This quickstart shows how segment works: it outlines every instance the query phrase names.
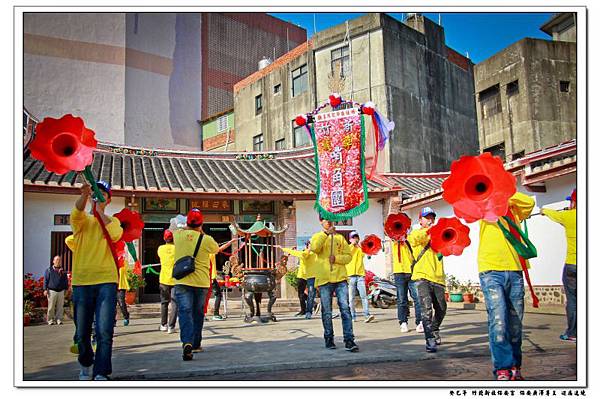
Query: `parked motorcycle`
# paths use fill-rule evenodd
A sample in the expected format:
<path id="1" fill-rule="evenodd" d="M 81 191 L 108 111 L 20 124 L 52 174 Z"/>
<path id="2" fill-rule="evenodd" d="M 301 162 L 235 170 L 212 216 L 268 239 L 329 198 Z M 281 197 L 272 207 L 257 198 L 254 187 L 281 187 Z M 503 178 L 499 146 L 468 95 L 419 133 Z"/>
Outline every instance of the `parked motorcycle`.
<path id="1" fill-rule="evenodd" d="M 391 305 L 395 305 L 397 301 L 396 288 L 395 284 L 389 280 L 380 278 L 374 275 L 373 280 L 369 285 L 369 290 L 368 299 L 372 305 L 377 308 L 388 309 Z"/>

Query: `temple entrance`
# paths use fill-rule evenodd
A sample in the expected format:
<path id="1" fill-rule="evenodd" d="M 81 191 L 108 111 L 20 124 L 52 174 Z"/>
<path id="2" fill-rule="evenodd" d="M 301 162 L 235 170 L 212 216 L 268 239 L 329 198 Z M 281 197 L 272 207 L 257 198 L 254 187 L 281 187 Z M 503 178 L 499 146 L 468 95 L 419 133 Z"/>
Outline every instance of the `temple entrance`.
<path id="1" fill-rule="evenodd" d="M 160 260 L 157 254 L 157 250 L 159 246 L 164 244 L 163 235 L 164 230 L 169 228 L 169 223 L 146 223 L 142 235 L 142 240 L 141 261 L 143 265 L 154 264 L 159 264 Z M 144 268 L 142 274 L 147 285 L 140 290 L 140 303 L 151 303 L 160 301 L 159 280 L 159 276 L 146 268 Z M 153 270 L 160 274 L 161 266 L 153 266 Z"/>
<path id="2" fill-rule="evenodd" d="M 227 242 L 232 238 L 231 233 L 229 229 L 229 223 L 204 223 L 203 228 L 204 232 L 209 235 L 212 236 L 219 245 L 219 246 Z M 216 257 L 216 264 L 217 272 L 222 272 L 224 263 L 228 260 L 229 257 L 219 252 Z M 229 254 L 232 252 L 231 246 L 223 251 Z"/>

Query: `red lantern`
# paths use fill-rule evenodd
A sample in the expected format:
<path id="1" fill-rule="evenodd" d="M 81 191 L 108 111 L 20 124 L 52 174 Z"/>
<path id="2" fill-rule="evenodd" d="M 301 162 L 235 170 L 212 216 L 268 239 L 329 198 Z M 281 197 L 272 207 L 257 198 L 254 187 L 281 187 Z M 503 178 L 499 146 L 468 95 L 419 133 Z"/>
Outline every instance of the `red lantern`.
<path id="1" fill-rule="evenodd" d="M 295 118 L 295 122 L 297 126 L 304 126 L 307 122 L 307 117 L 304 115 L 299 115 Z"/>
<path id="2" fill-rule="evenodd" d="M 94 132 L 85 127 L 83 119 L 68 114 L 58 119 L 48 117 L 38 124 L 37 123 L 35 137 L 29 146 L 32 157 L 44 163 L 44 167 L 50 172 L 58 174 L 63 174 L 73 171 L 81 171 L 93 162 L 93 152 L 97 145 Z"/>
<path id="3" fill-rule="evenodd" d="M 440 218 L 436 224 L 429 229 L 430 241 L 432 250 L 445 256 L 454 255 L 461 255 L 464 249 L 470 245 L 471 241 L 469 237 L 469 227 L 465 225 L 456 217 L 450 218 Z"/>
<path id="4" fill-rule="evenodd" d="M 329 96 L 329 105 L 330 103 L 331 107 L 336 108 L 341 104 L 342 100 L 341 96 L 339 94 L 335 93 L 334 93 Z"/>
<path id="5" fill-rule="evenodd" d="M 496 222 L 499 217 L 506 215 L 508 208 L 508 200 L 516 191 L 516 178 L 510 173 L 504 170 L 502 160 L 486 152 L 478 156 L 462 156 L 458 161 L 454 161 L 451 166 L 451 174 L 442 184 L 444 199 L 453 206 L 455 215 L 470 223 L 483 219 L 490 222 Z"/>
<path id="6" fill-rule="evenodd" d="M 409 217 L 404 213 L 399 213 L 397 214 L 391 214 L 387 216 L 384 226 L 384 230 L 387 236 L 394 240 L 398 240 L 402 237 L 406 235 L 406 233 L 410 227 L 411 221 Z"/>
<path id="7" fill-rule="evenodd" d="M 382 247 L 382 243 L 380 238 L 375 235 L 367 235 L 361 243 L 361 248 L 364 254 L 369 255 L 375 255 L 380 251 Z"/>
<path id="8" fill-rule="evenodd" d="M 118 213 L 114 215 L 121 222 L 121 226 L 123 229 L 123 234 L 121 239 L 125 242 L 131 242 L 141 237 L 143 228 L 144 228 L 144 223 L 141 218 L 140 214 L 135 211 L 132 211 L 126 208 L 125 208 Z"/>

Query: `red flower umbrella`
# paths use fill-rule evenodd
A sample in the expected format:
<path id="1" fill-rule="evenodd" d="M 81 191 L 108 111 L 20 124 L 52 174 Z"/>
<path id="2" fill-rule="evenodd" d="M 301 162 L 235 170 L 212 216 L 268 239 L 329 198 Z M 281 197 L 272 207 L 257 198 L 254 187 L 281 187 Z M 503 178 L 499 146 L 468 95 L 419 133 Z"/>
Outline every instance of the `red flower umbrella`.
<path id="1" fill-rule="evenodd" d="M 440 253 L 444 256 L 455 255 L 461 255 L 464 249 L 470 245 L 471 241 L 469 237 L 469 227 L 465 225 L 456 217 L 450 218 L 440 218 L 436 224 L 429 229 L 431 247 L 435 252 Z"/>
<path id="2" fill-rule="evenodd" d="M 64 174 L 73 171 L 81 171 L 93 162 L 93 152 L 97 145 L 94 132 L 86 127 L 83 120 L 68 113 L 59 119 L 47 117 L 36 126 L 36 133 L 35 137 L 29 146 L 32 157 L 44 163 L 44 167 L 50 172 L 60 174 Z"/>
<path id="3" fill-rule="evenodd" d="M 506 215 L 508 208 L 508 200 L 516 191 L 516 178 L 510 173 L 504 170 L 502 160 L 486 152 L 478 156 L 463 156 L 458 160 L 453 162 L 451 166 L 451 174 L 442 184 L 444 199 L 453 206 L 455 215 L 470 223 L 483 219 L 490 222 L 495 222 L 500 217 Z"/>
<path id="4" fill-rule="evenodd" d="M 141 218 L 140 214 L 135 211 L 132 211 L 126 208 L 125 208 L 116 214 L 114 216 L 120 220 L 123 231 L 122 240 L 128 243 L 140 238 L 144 227 L 144 223 Z"/>
<path id="5" fill-rule="evenodd" d="M 385 233 L 393 240 L 398 240 L 405 235 L 411 224 L 410 218 L 404 213 L 400 213 L 396 214 L 392 214 L 388 215 L 385 221 L 384 228 Z"/>
<path id="6" fill-rule="evenodd" d="M 374 255 L 381 250 L 382 246 L 381 239 L 375 235 L 367 235 L 361 243 L 361 248 L 364 254 L 369 255 Z"/>

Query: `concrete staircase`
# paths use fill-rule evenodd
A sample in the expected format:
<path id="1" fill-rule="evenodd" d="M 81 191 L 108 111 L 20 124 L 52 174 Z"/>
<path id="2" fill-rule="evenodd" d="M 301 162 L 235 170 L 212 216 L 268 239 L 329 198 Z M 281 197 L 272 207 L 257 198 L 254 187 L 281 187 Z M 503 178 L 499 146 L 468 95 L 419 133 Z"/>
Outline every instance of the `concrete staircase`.
<path id="1" fill-rule="evenodd" d="M 142 304 L 128 305 L 128 309 L 131 319 L 152 318 L 156 318 L 160 317 L 160 303 L 144 303 Z M 273 306 L 273 313 L 298 312 L 299 310 L 299 304 L 297 299 L 278 299 Z M 229 315 L 241 315 L 241 298 L 236 298 L 234 299 L 229 299 L 227 303 L 227 310 Z M 268 303 L 268 298 L 263 298 L 261 304 L 261 314 L 266 313 L 266 307 Z M 208 312 L 209 316 L 213 314 L 212 306 L 215 301 L 211 298 L 209 302 Z M 220 314 L 224 314 L 224 301 L 221 301 Z M 119 310 L 117 310 L 117 318 L 120 319 L 121 315 Z"/>

